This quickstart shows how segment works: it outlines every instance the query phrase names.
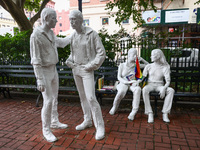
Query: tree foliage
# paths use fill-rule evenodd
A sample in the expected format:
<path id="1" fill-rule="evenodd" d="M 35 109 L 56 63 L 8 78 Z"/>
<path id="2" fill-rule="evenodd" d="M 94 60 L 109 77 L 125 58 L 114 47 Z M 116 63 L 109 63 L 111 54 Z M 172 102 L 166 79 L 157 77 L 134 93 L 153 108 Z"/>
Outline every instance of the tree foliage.
<path id="1" fill-rule="evenodd" d="M 33 25 L 35 22 L 40 16 L 41 11 L 42 11 L 45 6 L 50 0 L 0 0 L 0 4 L 4 9 L 10 13 L 13 18 L 17 23 L 20 29 L 20 31 L 23 31 L 32 30 L 33 26 Z M 29 19 L 27 17 L 25 13 L 25 10 L 34 11 L 37 13 Z"/>
<path id="2" fill-rule="evenodd" d="M 106 10 L 109 10 L 109 14 L 113 17 L 115 16 L 116 17 L 115 22 L 120 25 L 121 25 L 122 21 L 128 19 L 128 18 L 132 18 L 133 22 L 137 24 L 137 27 L 141 26 L 144 21 L 142 19 L 142 11 L 149 9 L 156 11 L 156 6 L 154 6 L 154 0 L 115 0 L 112 2 L 111 0 L 110 2 L 106 4 Z M 115 13 L 111 12 L 113 11 L 116 6 L 118 9 L 119 10 Z"/>

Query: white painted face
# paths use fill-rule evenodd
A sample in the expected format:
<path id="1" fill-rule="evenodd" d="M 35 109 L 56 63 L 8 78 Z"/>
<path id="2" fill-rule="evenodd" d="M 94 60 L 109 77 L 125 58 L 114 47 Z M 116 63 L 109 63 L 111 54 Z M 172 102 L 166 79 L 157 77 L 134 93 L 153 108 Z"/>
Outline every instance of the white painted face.
<path id="1" fill-rule="evenodd" d="M 159 56 L 158 52 L 157 52 L 153 50 L 151 53 L 151 61 L 153 62 L 159 59 L 160 56 Z"/>
<path id="2" fill-rule="evenodd" d="M 75 30 L 80 28 L 82 24 L 81 20 L 77 17 L 75 13 L 71 13 L 69 17 L 70 23 L 72 28 L 75 29 Z"/>
<path id="3" fill-rule="evenodd" d="M 52 14 L 51 12 L 47 18 L 46 23 L 50 28 L 55 28 L 57 21 L 57 17 L 56 13 L 52 12 Z"/>

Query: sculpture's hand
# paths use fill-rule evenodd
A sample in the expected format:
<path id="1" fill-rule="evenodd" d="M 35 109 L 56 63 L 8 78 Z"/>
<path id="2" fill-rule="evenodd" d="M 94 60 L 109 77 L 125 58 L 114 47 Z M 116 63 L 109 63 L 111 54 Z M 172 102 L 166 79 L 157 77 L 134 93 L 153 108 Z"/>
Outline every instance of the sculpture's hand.
<path id="1" fill-rule="evenodd" d="M 142 58 L 138 56 L 138 61 L 142 61 Z"/>
<path id="2" fill-rule="evenodd" d="M 46 91 L 45 90 L 45 85 L 43 80 L 39 80 L 38 78 L 37 83 L 37 89 L 42 92 Z"/>
<path id="3" fill-rule="evenodd" d="M 160 91 L 160 97 L 162 100 L 165 96 L 166 91 L 165 87 L 162 87 Z"/>
<path id="4" fill-rule="evenodd" d="M 65 63 L 69 68 L 73 69 L 75 66 L 75 64 L 69 61 L 66 61 Z"/>
<path id="5" fill-rule="evenodd" d="M 93 69 L 92 65 L 89 63 L 85 65 L 83 65 L 83 68 L 87 71 L 92 71 Z"/>
<path id="6" fill-rule="evenodd" d="M 137 80 L 136 82 L 136 86 L 140 86 L 139 85 L 142 81 L 141 80 Z"/>

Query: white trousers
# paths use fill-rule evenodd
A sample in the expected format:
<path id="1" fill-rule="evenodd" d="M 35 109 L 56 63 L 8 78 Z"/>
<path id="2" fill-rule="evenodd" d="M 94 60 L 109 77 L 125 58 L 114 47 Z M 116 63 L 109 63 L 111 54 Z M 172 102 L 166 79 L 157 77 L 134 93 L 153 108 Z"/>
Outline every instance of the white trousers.
<path id="1" fill-rule="evenodd" d="M 57 98 L 58 96 L 59 80 L 57 70 L 55 65 L 51 65 L 53 66 L 43 67 L 42 66 L 43 73 L 43 77 L 45 84 L 45 90 L 46 91 L 42 92 L 43 100 L 43 105 L 41 113 L 41 117 L 42 121 L 43 130 L 49 130 L 50 128 L 50 124 L 58 121 L 58 115 L 57 108 L 58 102 Z"/>
<path id="2" fill-rule="evenodd" d="M 145 114 L 153 113 L 152 108 L 150 104 L 150 101 L 149 94 L 151 91 L 155 91 L 160 92 L 160 91 L 163 86 L 162 84 L 152 83 L 147 83 L 149 84 L 145 86 L 142 90 L 143 97 L 145 108 Z M 170 87 L 169 86 L 166 90 L 166 93 L 163 106 L 162 111 L 162 113 L 170 113 L 172 105 L 174 94 L 174 89 Z"/>
<path id="3" fill-rule="evenodd" d="M 93 121 L 96 129 L 99 127 L 101 127 L 105 128 L 101 110 L 100 106 L 96 98 L 95 91 L 94 75 L 94 71 L 86 71 L 80 66 L 76 66 L 76 67 L 72 69 L 73 73 L 73 74 L 77 88 L 79 95 L 82 108 L 84 116 L 84 121 L 91 121 L 93 117 Z"/>
<path id="4" fill-rule="evenodd" d="M 133 86 L 126 85 L 122 83 L 119 83 L 117 86 L 117 91 L 118 91 L 116 96 L 115 97 L 113 104 L 113 107 L 114 105 L 117 111 L 117 107 L 118 108 L 121 101 L 125 96 L 127 92 L 127 90 L 131 90 L 133 93 L 132 107 L 132 111 L 133 109 L 136 113 L 138 111 L 140 102 L 141 89 L 140 86 L 136 86 L 132 85 Z"/>

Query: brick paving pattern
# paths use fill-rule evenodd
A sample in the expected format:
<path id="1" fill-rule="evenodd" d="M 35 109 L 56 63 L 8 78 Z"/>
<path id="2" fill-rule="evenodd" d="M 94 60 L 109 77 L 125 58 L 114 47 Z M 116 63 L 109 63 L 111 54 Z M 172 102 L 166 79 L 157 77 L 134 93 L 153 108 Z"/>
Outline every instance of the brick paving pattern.
<path id="1" fill-rule="evenodd" d="M 58 139 L 58 141 L 54 143 L 48 143 L 43 138 L 41 128 L 41 107 L 35 107 L 35 98 L 18 98 L 11 99 L 0 99 L 0 150 L 57 150 L 86 149 L 105 150 L 109 149 L 124 150 L 128 149 L 133 150 L 141 150 L 145 149 L 154 150 L 200 150 L 200 110 L 198 107 L 193 109 L 191 105 L 189 108 L 173 108 L 169 117 L 172 123 L 167 124 L 162 121 L 161 107 L 158 111 L 158 116 L 155 120 L 154 124 L 147 124 L 147 118 L 142 107 L 139 110 L 134 121 L 130 121 L 126 118 L 130 114 L 130 109 L 126 109 L 120 108 L 118 112 L 113 116 L 108 113 L 112 104 L 108 104 L 101 106 L 106 128 L 106 138 L 98 142 L 94 138 L 95 130 L 94 126 L 82 131 L 76 131 L 74 127 L 83 121 L 83 117 L 82 110 L 78 102 L 70 102 L 59 101 L 58 111 L 59 110 L 60 121 L 69 125 L 68 129 L 53 129 L 53 132 Z"/>

